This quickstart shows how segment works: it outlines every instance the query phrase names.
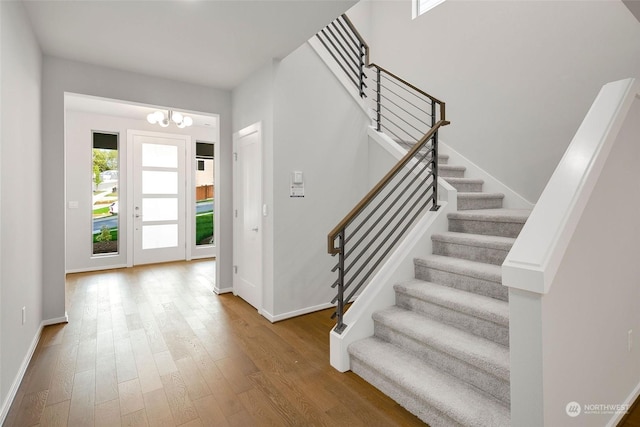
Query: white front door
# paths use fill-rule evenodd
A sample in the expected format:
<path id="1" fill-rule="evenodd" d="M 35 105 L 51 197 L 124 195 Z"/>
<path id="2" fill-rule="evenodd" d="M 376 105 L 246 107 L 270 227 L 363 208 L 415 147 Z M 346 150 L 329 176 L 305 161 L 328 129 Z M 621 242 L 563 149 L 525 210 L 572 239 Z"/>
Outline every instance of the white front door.
<path id="1" fill-rule="evenodd" d="M 262 307 L 262 158 L 261 127 L 259 123 L 242 130 L 234 135 L 234 279 L 233 283 L 234 293 L 242 298 L 260 311 Z"/>
<path id="2" fill-rule="evenodd" d="M 190 141 L 190 136 L 133 131 L 132 135 L 133 155 L 133 175 L 134 179 L 133 192 L 133 264 L 137 265 L 180 260 L 186 260 L 186 213 L 185 150 Z"/>

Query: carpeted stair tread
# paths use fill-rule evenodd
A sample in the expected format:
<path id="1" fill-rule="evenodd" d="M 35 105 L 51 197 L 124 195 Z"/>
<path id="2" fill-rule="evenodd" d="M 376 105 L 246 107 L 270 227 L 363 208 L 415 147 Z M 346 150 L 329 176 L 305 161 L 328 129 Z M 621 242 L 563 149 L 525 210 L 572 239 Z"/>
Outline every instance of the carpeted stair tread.
<path id="1" fill-rule="evenodd" d="M 501 266 L 444 256 L 436 255 L 431 255 L 424 258 L 416 258 L 413 263 L 430 268 L 484 280 L 499 283 L 501 283 L 502 279 Z"/>
<path id="2" fill-rule="evenodd" d="M 510 250 L 515 241 L 515 238 L 467 233 L 451 232 L 446 232 L 444 233 L 437 233 L 432 235 L 432 240 L 475 247 L 495 249 L 506 250 L 506 251 Z"/>
<path id="3" fill-rule="evenodd" d="M 483 187 L 484 181 L 480 179 L 467 178 L 451 177 L 445 177 L 443 176 L 441 177 L 460 192 L 481 192 Z"/>
<path id="4" fill-rule="evenodd" d="M 471 315 L 503 326 L 508 327 L 509 323 L 509 307 L 507 302 L 484 296 L 437 284 L 416 279 L 402 283 L 396 284 L 394 288 L 396 292 L 406 294 L 414 298 L 425 301 L 463 313 Z"/>
<path id="5" fill-rule="evenodd" d="M 504 194 L 500 193 L 476 192 L 468 192 L 458 191 L 457 196 L 458 206 L 458 210 L 476 210 L 483 209 L 481 210 L 489 209 L 502 208 L 503 204 Z"/>
<path id="6" fill-rule="evenodd" d="M 439 233 L 432 235 L 433 249 L 434 254 L 498 265 L 502 265 L 516 238 L 491 235 L 463 233 L 451 231 L 444 233 Z"/>
<path id="7" fill-rule="evenodd" d="M 458 192 L 457 194 L 458 198 L 469 199 L 503 199 L 505 194 L 501 193 L 475 192 L 474 192 Z"/>
<path id="8" fill-rule="evenodd" d="M 484 184 L 484 180 L 480 179 L 471 178 L 457 177 L 446 177 L 444 179 L 453 185 L 453 183 L 463 183 L 480 184 Z"/>
<path id="9" fill-rule="evenodd" d="M 448 219 L 460 219 L 481 221 L 504 222 L 519 223 L 524 224 L 532 211 L 528 210 L 520 209 L 505 209 L 501 208 L 499 209 L 483 209 L 452 212 L 448 214 Z"/>
<path id="10" fill-rule="evenodd" d="M 503 346 L 486 339 L 429 318 L 413 311 L 395 306 L 374 312 L 373 317 L 374 321 L 384 325 L 400 334 L 406 335 L 414 340 L 443 352 L 504 380 L 509 380 L 509 349 Z"/>
<path id="11" fill-rule="evenodd" d="M 439 166 L 439 176 L 440 176 L 446 179 L 446 177 L 456 177 L 463 178 L 467 167 L 454 165 L 443 164 Z"/>
<path id="12" fill-rule="evenodd" d="M 477 391 L 471 386 L 454 377 L 441 372 L 412 355 L 402 351 L 397 347 L 375 337 L 371 337 L 349 345 L 349 354 L 376 374 L 357 373 L 399 402 L 403 406 L 404 397 L 411 400 L 418 400 L 421 404 L 407 408 L 413 412 L 430 413 L 422 408 L 431 407 L 455 424 L 466 426 L 510 426 L 509 409 L 497 401 Z M 430 420 L 417 414 L 424 421 L 430 424 Z"/>

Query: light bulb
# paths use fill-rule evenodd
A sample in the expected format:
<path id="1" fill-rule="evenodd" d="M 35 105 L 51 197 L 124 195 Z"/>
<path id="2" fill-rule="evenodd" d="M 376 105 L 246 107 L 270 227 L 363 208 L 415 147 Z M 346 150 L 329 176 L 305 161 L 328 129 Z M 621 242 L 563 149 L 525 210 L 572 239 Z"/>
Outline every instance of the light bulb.
<path id="1" fill-rule="evenodd" d="M 147 120 L 150 124 L 154 124 L 158 122 L 157 121 L 154 113 L 151 113 L 147 115 Z"/>
<path id="2" fill-rule="evenodd" d="M 181 113 L 177 112 L 173 112 L 171 116 L 172 121 L 177 124 L 180 124 L 183 120 L 183 116 Z"/>
<path id="3" fill-rule="evenodd" d="M 182 128 L 181 129 L 186 127 L 185 123 L 183 122 L 179 122 L 181 123 L 177 123 L 176 125 L 178 128 Z"/>
<path id="4" fill-rule="evenodd" d="M 159 123 L 163 121 L 165 118 L 164 113 L 163 113 L 160 111 L 156 111 L 154 114 L 155 117 L 157 122 Z"/>
<path id="5" fill-rule="evenodd" d="M 191 126 L 193 123 L 193 121 L 191 117 L 187 116 L 185 116 L 183 120 L 183 124 L 186 126 Z"/>
<path id="6" fill-rule="evenodd" d="M 168 127 L 169 125 L 169 120 L 170 119 L 166 118 L 159 122 L 159 123 L 161 127 Z"/>

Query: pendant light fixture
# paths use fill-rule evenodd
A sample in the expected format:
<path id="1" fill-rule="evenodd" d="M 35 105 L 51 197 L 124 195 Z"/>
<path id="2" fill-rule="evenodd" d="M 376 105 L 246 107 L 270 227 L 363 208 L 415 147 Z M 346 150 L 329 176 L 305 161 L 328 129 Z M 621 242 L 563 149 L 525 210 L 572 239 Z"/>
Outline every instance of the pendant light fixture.
<path id="1" fill-rule="evenodd" d="M 178 128 L 184 128 L 192 125 L 193 121 L 191 117 L 185 116 L 181 113 L 169 110 L 167 115 L 160 111 L 156 111 L 147 115 L 147 121 L 152 124 L 158 124 L 162 127 L 168 127 L 172 121 Z"/>

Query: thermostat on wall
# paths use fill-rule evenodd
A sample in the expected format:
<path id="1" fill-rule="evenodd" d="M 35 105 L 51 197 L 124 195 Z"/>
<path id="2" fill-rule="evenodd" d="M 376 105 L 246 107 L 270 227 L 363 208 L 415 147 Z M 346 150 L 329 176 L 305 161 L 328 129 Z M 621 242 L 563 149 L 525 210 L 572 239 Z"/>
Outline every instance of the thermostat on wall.
<path id="1" fill-rule="evenodd" d="M 290 198 L 300 198 L 304 197 L 304 179 L 303 172 L 299 171 L 293 171 L 290 176 Z"/>

